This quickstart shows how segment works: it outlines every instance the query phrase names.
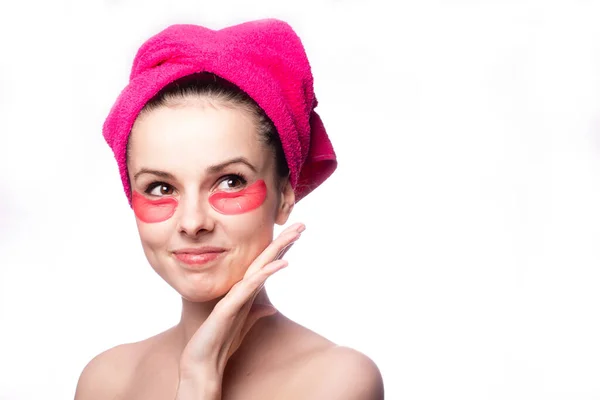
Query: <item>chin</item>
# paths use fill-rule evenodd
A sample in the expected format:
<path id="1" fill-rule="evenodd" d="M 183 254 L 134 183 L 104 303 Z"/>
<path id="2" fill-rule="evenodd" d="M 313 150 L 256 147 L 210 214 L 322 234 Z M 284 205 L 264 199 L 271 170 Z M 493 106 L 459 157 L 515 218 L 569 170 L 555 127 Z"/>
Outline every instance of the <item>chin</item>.
<path id="1" fill-rule="evenodd" d="M 235 283 L 223 276 L 208 274 L 196 274 L 198 275 L 179 276 L 168 284 L 184 299 L 191 302 L 209 302 L 221 298 L 226 295 Z"/>
<path id="2" fill-rule="evenodd" d="M 214 301 L 221 298 L 226 295 L 235 284 L 243 278 L 245 270 L 238 270 L 230 268 L 232 260 L 221 260 L 212 265 L 208 265 L 205 269 L 201 269 L 194 271 L 185 268 L 179 263 L 173 260 L 170 256 L 160 257 L 148 257 L 148 261 L 158 275 L 167 283 L 183 298 L 188 301 L 197 303 Z M 236 259 L 235 264 L 245 264 Z"/>
<path id="3" fill-rule="evenodd" d="M 177 290 L 182 298 L 189 302 L 194 303 L 207 303 L 222 298 L 225 293 L 218 295 L 214 293 L 189 293 L 182 291 Z"/>

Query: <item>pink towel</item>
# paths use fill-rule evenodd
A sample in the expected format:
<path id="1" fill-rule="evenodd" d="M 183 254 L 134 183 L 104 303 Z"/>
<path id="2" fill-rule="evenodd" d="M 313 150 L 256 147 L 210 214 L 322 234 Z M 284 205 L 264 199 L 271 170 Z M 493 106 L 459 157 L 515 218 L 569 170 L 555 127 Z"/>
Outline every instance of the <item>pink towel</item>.
<path id="1" fill-rule="evenodd" d="M 133 124 L 144 105 L 157 93 L 170 82 L 197 72 L 210 72 L 235 84 L 257 102 L 273 122 L 279 134 L 290 171 L 290 180 L 299 201 L 329 177 L 337 167 L 336 155 L 320 117 L 314 110 L 317 105 L 310 66 L 300 39 L 287 23 L 273 18 L 248 22 L 218 30 L 214 30 L 194 25 L 172 25 L 149 39 L 140 47 L 134 60 L 129 83 L 121 93 L 112 108 L 103 126 L 103 135 L 113 151 L 118 164 L 124 189 L 131 205 L 131 194 L 125 159 L 127 140 Z"/>

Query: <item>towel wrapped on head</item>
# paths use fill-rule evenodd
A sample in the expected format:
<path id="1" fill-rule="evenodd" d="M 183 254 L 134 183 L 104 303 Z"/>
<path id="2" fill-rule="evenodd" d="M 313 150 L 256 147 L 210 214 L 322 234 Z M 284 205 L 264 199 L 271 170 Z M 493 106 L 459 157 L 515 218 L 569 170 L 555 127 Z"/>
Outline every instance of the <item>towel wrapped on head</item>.
<path id="1" fill-rule="evenodd" d="M 140 47 L 134 60 L 129 83 L 121 93 L 112 108 L 103 126 L 104 138 L 113 151 L 118 164 L 124 189 L 131 205 L 131 192 L 126 163 L 127 142 L 134 122 L 146 103 L 168 84 L 183 77 L 201 72 L 212 73 L 234 84 L 247 94 L 261 107 L 277 129 L 290 172 L 290 181 L 298 201 L 324 182 L 337 168 L 336 155 L 319 115 L 314 110 L 317 104 L 313 86 L 313 78 L 309 62 L 300 39 L 287 23 L 274 19 L 247 22 L 218 30 L 213 30 L 197 25 L 172 25 L 149 39 Z"/>

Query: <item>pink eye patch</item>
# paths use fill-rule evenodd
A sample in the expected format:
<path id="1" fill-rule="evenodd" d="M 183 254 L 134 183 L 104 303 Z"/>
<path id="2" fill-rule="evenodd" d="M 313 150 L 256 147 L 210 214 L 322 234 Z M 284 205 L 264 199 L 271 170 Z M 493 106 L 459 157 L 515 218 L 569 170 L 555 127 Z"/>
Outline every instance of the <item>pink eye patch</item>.
<path id="1" fill-rule="evenodd" d="M 135 191 L 134 190 L 132 197 L 132 207 L 137 218 L 146 223 L 153 223 L 162 222 L 173 216 L 177 207 L 178 203 L 177 199 L 170 197 L 155 199 L 149 199 L 143 195 Z"/>
<path id="2" fill-rule="evenodd" d="M 235 192 L 228 192 L 220 191 L 213 194 L 209 197 L 209 202 L 214 209 L 221 214 L 234 215 L 249 212 L 259 207 L 265 201 L 267 193 L 267 188 L 265 183 L 263 180 L 259 180 L 246 188 Z"/>

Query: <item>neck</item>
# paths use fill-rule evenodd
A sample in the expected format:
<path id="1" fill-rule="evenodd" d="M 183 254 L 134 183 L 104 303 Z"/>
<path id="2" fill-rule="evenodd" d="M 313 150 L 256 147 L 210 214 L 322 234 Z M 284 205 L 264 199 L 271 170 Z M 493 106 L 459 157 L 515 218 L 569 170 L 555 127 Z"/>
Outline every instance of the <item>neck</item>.
<path id="1" fill-rule="evenodd" d="M 182 309 L 180 323 L 175 327 L 182 339 L 181 351 L 185 347 L 192 337 L 210 315 L 216 305 L 222 298 L 218 298 L 207 302 L 191 302 L 182 297 Z M 256 303 L 265 304 L 271 304 L 264 287 L 258 294 L 255 300 Z"/>

